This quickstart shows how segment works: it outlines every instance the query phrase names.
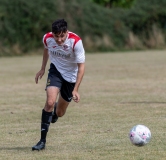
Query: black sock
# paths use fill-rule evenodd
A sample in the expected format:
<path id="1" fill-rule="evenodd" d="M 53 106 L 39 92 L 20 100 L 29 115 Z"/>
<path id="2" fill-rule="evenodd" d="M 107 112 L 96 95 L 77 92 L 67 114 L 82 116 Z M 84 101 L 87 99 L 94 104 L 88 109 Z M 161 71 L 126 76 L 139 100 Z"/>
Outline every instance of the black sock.
<path id="1" fill-rule="evenodd" d="M 41 123 L 41 141 L 46 142 L 46 138 L 48 130 L 49 130 L 49 126 L 52 119 L 52 112 L 46 112 L 43 108 L 42 112 Z"/>
<path id="2" fill-rule="evenodd" d="M 58 117 L 56 113 L 57 101 L 54 106 L 53 117 L 52 117 L 54 120 L 55 123 L 58 119 Z"/>

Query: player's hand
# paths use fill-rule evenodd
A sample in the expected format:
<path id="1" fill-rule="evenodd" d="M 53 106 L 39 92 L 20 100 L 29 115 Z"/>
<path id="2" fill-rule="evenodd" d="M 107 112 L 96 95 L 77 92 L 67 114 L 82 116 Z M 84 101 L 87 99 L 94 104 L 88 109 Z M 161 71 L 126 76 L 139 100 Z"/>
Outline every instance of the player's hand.
<path id="1" fill-rule="evenodd" d="M 78 103 L 80 100 L 80 96 L 78 92 L 74 91 L 71 93 L 73 94 L 73 98 L 74 102 Z"/>
<path id="2" fill-rule="evenodd" d="M 45 72 L 45 70 L 41 70 L 36 74 L 35 79 L 36 85 L 38 82 L 39 77 L 41 79 Z"/>

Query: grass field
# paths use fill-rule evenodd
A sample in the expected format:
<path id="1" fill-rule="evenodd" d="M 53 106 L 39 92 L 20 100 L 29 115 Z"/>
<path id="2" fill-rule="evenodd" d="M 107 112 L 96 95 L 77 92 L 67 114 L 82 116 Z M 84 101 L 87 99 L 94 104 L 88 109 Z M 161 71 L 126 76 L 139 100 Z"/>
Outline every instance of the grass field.
<path id="1" fill-rule="evenodd" d="M 47 140 L 47 145 L 45 150 L 39 152 L 31 151 L 31 147 L 40 139 L 40 123 L 41 111 L 45 102 L 45 93 L 44 89 L 48 71 L 36 86 L 34 79 L 36 73 L 40 69 L 42 56 L 0 58 L 0 142 L 0 159 L 3 160 L 165 160 L 166 158 L 166 66 L 166 51 L 140 51 L 138 52 L 119 53 L 107 54 L 90 54 L 86 55 L 86 70 L 84 78 L 80 88 L 81 100 L 78 104 L 72 102 L 69 107 L 64 117 L 60 118 L 56 124 L 51 124 Z M 152 138 L 150 143 L 143 147 L 136 147 L 131 144 L 128 137 L 129 130 L 136 124 L 144 124 L 152 131 Z"/>

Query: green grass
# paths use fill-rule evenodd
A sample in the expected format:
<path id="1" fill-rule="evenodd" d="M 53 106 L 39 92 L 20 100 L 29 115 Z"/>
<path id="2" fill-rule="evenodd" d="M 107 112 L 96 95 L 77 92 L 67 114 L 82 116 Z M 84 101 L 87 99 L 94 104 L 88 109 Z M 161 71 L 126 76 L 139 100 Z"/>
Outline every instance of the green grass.
<path id="1" fill-rule="evenodd" d="M 80 87 L 81 101 L 77 104 L 72 101 L 64 117 L 60 118 L 56 124 L 51 124 L 47 140 L 47 145 L 45 150 L 39 152 L 31 151 L 31 147 L 40 139 L 40 123 L 41 111 L 45 102 L 45 87 L 47 72 L 37 85 L 35 83 L 35 75 L 41 67 L 42 56 L 0 58 L 0 129 L 0 159 L 5 160 L 165 160 L 166 154 L 166 143 L 165 139 L 166 133 L 166 63 L 166 51 L 143 51 L 138 52 L 134 52 L 110 54 L 94 54 L 86 55 L 86 72 L 82 83 Z M 129 130 L 136 124 L 144 124 L 152 131 L 152 138 L 150 143 L 143 147 L 136 147 L 131 144 L 128 137 Z"/>

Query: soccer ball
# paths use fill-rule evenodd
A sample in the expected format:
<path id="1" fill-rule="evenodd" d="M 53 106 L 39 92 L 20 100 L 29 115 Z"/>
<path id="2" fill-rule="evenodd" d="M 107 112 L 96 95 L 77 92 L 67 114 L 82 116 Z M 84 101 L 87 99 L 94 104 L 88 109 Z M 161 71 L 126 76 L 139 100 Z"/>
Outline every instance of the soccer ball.
<path id="1" fill-rule="evenodd" d="M 134 126 L 131 130 L 130 129 L 129 136 L 131 143 L 137 146 L 143 146 L 150 142 L 151 137 L 151 133 L 148 127 L 147 127 L 143 125 L 138 125 Z"/>

